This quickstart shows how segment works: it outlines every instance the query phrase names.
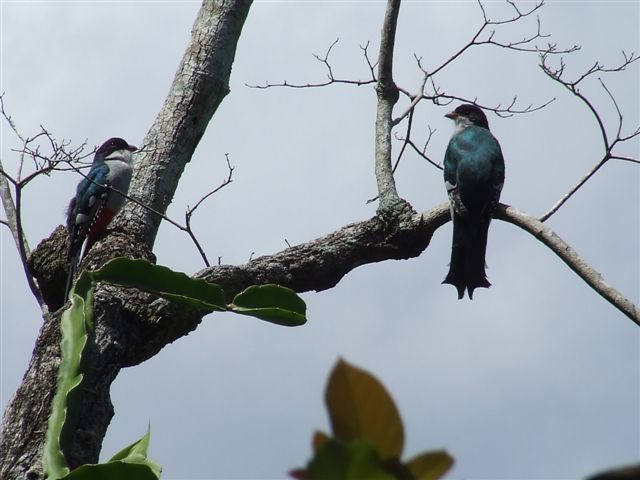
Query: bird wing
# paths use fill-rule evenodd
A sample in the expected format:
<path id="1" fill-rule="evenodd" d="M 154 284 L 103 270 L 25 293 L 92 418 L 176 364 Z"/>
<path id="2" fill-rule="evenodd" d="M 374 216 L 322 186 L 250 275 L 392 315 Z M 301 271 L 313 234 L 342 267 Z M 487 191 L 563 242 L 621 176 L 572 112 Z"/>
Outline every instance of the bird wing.
<path id="1" fill-rule="evenodd" d="M 460 193 L 458 187 L 457 170 L 462 157 L 462 152 L 455 136 L 451 140 L 445 152 L 444 163 L 443 167 L 445 185 L 452 208 L 455 212 L 462 216 L 466 216 L 467 210 L 460 196 Z"/>
<path id="2" fill-rule="evenodd" d="M 80 250 L 88 232 L 92 226 L 100 211 L 107 202 L 111 190 L 107 182 L 107 178 L 109 171 L 109 167 L 103 163 L 93 167 L 87 176 L 82 180 L 78 186 L 76 195 L 69 205 L 67 224 L 70 235 L 70 245 L 68 257 L 70 259 L 74 257 Z"/>
<path id="3" fill-rule="evenodd" d="M 466 129 L 454 136 L 451 140 L 445 153 L 444 166 L 445 183 L 453 207 L 459 215 L 465 216 L 469 209 L 473 210 L 473 215 L 485 216 L 487 214 L 491 215 L 497 204 L 504 181 L 504 162 L 500 146 L 498 142 L 488 129 L 474 126 Z"/>

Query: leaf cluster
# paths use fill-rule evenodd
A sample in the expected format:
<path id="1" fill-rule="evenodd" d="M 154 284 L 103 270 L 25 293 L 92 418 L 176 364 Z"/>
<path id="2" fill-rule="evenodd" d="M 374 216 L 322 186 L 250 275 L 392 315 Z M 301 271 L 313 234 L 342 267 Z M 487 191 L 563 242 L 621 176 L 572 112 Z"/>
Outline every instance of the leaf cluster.
<path id="1" fill-rule="evenodd" d="M 398 410 L 392 398 L 380 381 L 370 373 L 351 365 L 343 360 L 339 360 L 330 375 L 325 394 L 325 399 L 330 419 L 333 437 L 321 431 L 315 433 L 313 439 L 314 455 L 305 468 L 297 469 L 289 473 L 295 478 L 303 480 L 355 480 L 360 479 L 383 480 L 435 480 L 441 478 L 453 464 L 453 460 L 446 451 L 424 452 L 405 462 L 400 461 L 404 445 L 404 427 Z"/>
<path id="2" fill-rule="evenodd" d="M 82 394 L 80 387 L 83 378 L 82 367 L 82 353 L 88 341 L 88 333 L 93 327 L 93 295 L 99 281 L 121 286 L 138 288 L 175 302 L 189 305 L 208 312 L 227 311 L 255 317 L 279 325 L 290 326 L 303 325 L 306 321 L 306 304 L 292 290 L 276 285 L 251 286 L 234 297 L 232 304 L 226 304 L 224 292 L 220 286 L 173 271 L 166 267 L 152 264 L 144 260 L 121 257 L 112 260 L 96 271 L 83 271 L 70 293 L 71 305 L 61 316 L 61 362 L 58 372 L 56 390 L 49 419 L 43 456 L 43 470 L 48 480 L 67 479 L 157 479 L 160 475 L 160 466 L 148 460 L 146 454 L 149 441 L 149 432 L 138 441 L 121 451 L 105 464 L 95 465 L 83 465 L 70 472 L 63 452 L 69 441 L 69 432 L 73 430 L 76 410 Z"/>

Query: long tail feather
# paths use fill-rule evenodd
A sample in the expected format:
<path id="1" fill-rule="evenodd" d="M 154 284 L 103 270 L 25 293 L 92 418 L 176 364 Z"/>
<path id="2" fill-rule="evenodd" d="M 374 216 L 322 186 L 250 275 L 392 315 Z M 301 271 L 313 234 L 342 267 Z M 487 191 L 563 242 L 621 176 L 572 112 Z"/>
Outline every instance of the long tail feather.
<path id="1" fill-rule="evenodd" d="M 469 298 L 473 299 L 473 292 L 475 288 L 488 288 L 491 284 L 487 279 L 485 270 L 486 264 L 485 260 L 488 232 L 489 224 L 489 220 L 482 220 L 477 224 L 472 225 L 472 233 L 466 267 L 466 281 Z"/>
<path id="2" fill-rule="evenodd" d="M 454 285 L 458 292 L 458 298 L 463 299 L 465 290 L 468 291 L 469 299 L 473 299 L 473 291 L 477 288 L 485 288 L 490 286 L 485 274 L 485 258 L 489 221 L 475 221 L 453 214 L 453 237 L 449 272 L 442 283 Z"/>

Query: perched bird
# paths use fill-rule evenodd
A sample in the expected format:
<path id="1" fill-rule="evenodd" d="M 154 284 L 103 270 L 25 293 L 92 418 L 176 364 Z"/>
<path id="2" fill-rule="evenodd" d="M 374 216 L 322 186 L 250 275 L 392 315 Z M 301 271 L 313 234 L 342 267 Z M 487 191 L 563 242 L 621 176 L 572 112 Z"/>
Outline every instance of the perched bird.
<path id="1" fill-rule="evenodd" d="M 462 299 L 466 289 L 471 300 L 475 288 L 490 286 L 485 274 L 485 257 L 489 224 L 498 202 L 504 181 L 505 173 L 504 160 L 499 143 L 490 132 L 487 119 L 483 111 L 475 105 L 463 104 L 445 116 L 455 121 L 455 129 L 446 151 L 444 161 L 444 178 L 451 205 L 451 212 L 453 223 L 453 236 L 450 267 L 448 274 L 442 283 L 454 285 L 458 291 L 458 298 Z"/>
<path id="2" fill-rule="evenodd" d="M 107 226 L 124 205 L 125 198 L 121 193 L 127 194 L 132 174 L 132 153 L 138 149 L 128 144 L 125 140 L 118 138 L 110 138 L 96 151 L 92 165 L 86 177 L 78 184 L 75 197 L 71 200 L 67 212 L 67 227 L 69 234 L 69 242 L 68 259 L 70 263 L 65 292 L 65 302 L 66 302 L 77 266 L 81 257 L 82 247 L 86 240 L 84 255 L 95 242 L 104 235 Z"/>

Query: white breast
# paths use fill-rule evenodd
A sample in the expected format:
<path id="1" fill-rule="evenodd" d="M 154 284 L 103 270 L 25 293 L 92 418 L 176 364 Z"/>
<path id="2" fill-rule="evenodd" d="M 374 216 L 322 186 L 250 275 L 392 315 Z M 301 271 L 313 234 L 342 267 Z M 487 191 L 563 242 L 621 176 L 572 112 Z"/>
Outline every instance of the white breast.
<path id="1" fill-rule="evenodd" d="M 117 192 L 127 193 L 129 188 L 132 174 L 132 165 L 128 162 L 118 159 L 109 159 L 105 161 L 109 168 L 109 172 L 108 181 L 110 186 L 115 190 L 109 196 L 106 207 L 116 212 L 121 209 L 125 201 L 125 197 Z"/>

